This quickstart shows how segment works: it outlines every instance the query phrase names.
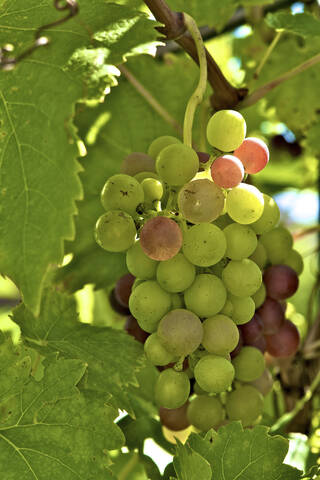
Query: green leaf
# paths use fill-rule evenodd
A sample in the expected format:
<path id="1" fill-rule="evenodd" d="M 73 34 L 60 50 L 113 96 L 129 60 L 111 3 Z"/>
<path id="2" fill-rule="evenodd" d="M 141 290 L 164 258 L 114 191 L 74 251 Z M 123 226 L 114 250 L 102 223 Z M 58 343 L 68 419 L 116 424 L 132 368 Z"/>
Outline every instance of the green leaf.
<path id="1" fill-rule="evenodd" d="M 108 402 L 115 407 L 124 409 L 133 416 L 133 412 L 127 388 L 131 385 L 138 386 L 135 374 L 143 365 L 144 359 L 142 346 L 125 332 L 106 327 L 95 327 L 78 322 L 75 302 L 72 297 L 47 290 L 44 294 L 39 317 L 35 317 L 22 305 L 15 310 L 13 320 L 19 324 L 23 336 L 27 337 L 29 344 L 41 353 L 47 355 L 57 351 L 64 358 L 71 358 L 80 360 L 88 366 L 85 379 L 86 388 L 101 392 L 106 398 L 111 397 Z"/>
<path id="2" fill-rule="evenodd" d="M 307 12 L 296 14 L 294 15 L 289 13 L 283 12 L 278 12 L 276 13 L 268 13 L 265 20 L 268 26 L 278 31 L 283 31 L 288 32 L 304 37 L 304 38 L 309 37 L 320 36 L 320 21 L 314 16 L 311 13 Z"/>
<path id="3" fill-rule="evenodd" d="M 252 429 L 243 429 L 240 422 L 233 422 L 228 425 L 220 428 L 217 432 L 210 430 L 204 438 L 196 434 L 191 434 L 188 440 L 184 446 L 179 445 L 175 459 L 180 464 L 185 463 L 187 454 L 190 464 L 190 468 L 195 468 L 195 464 L 199 462 L 198 457 L 193 463 L 191 453 L 196 453 L 202 460 L 206 460 L 211 467 L 213 480 L 255 480 L 259 478 L 266 478 L 270 480 L 299 480 L 301 472 L 283 463 L 289 444 L 287 440 L 279 436 L 268 436 L 268 428 L 263 426 L 256 426 Z"/>
<path id="4" fill-rule="evenodd" d="M 146 480 L 150 479 L 155 480 L 160 480 L 162 477 L 157 466 L 150 457 L 144 455 L 137 452 L 133 452 L 125 453 L 118 452 L 117 456 L 112 458 L 113 462 L 111 469 L 113 473 L 118 477 L 115 478 L 123 478 L 133 480 Z"/>
<path id="5" fill-rule="evenodd" d="M 177 453 L 173 461 L 175 470 L 177 471 L 178 480 L 197 480 L 201 478 L 201 480 L 211 480 L 212 476 L 212 471 L 209 462 L 205 458 L 195 451 L 189 446 L 188 441 L 184 446 L 181 442 L 177 441 Z"/>
<path id="6" fill-rule="evenodd" d="M 308 150 L 311 154 L 315 156 L 319 156 L 320 154 L 320 121 L 312 125 L 308 130 L 306 135 L 305 144 Z"/>
<path id="7" fill-rule="evenodd" d="M 112 478 L 107 469 L 110 462 L 106 451 L 123 446 L 124 439 L 120 429 L 113 422 L 118 412 L 111 407 L 105 405 L 104 396 L 96 392 L 86 391 L 80 392 L 76 386 L 86 370 L 86 366 L 82 361 L 51 358 L 47 363 L 42 380 L 38 381 L 31 377 L 27 379 L 22 374 L 19 391 L 14 392 L 7 404 L 1 406 L 1 412 L 7 409 L 7 416 L 1 415 L 0 440 L 0 474 L 5 479 L 23 478 L 27 480 L 46 480 L 50 471 L 50 478 L 63 478 L 67 480 L 91 479 L 102 480 Z"/>

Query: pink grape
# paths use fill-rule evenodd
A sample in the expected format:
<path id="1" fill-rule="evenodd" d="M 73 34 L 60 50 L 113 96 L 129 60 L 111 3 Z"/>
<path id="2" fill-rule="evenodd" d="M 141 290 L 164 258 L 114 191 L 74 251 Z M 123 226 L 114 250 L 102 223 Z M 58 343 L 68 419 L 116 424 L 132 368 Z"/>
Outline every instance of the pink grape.
<path id="1" fill-rule="evenodd" d="M 286 265 L 272 265 L 266 269 L 263 276 L 263 280 L 266 286 L 267 296 L 277 300 L 283 300 L 292 296 L 296 291 L 298 287 L 299 281 L 297 273 L 290 267 Z"/>
<path id="2" fill-rule="evenodd" d="M 261 140 L 257 138 L 251 137 L 247 137 L 242 143 L 234 152 L 234 155 L 240 159 L 244 166 L 246 173 L 253 174 L 257 173 L 263 169 L 267 164 L 269 160 L 269 151 L 267 145 Z"/>
<path id="3" fill-rule="evenodd" d="M 265 336 L 267 344 L 267 352 L 275 357 L 288 357 L 294 355 L 297 351 L 299 347 L 300 338 L 299 333 L 297 328 L 291 321 L 286 319 L 276 334 L 272 335 L 267 335 Z"/>
<path id="4" fill-rule="evenodd" d="M 214 182 L 219 186 L 223 188 L 232 188 L 240 184 L 244 176 L 244 169 L 243 165 L 239 159 L 233 155 L 224 155 L 215 159 L 211 167 L 211 175 Z"/>
<path id="5" fill-rule="evenodd" d="M 272 335 L 276 333 L 281 327 L 285 319 L 283 309 L 281 305 L 278 301 L 271 298 L 267 297 L 263 304 L 257 309 L 257 313 L 261 319 L 263 324 L 263 331 L 265 335 Z"/>
<path id="6" fill-rule="evenodd" d="M 252 344 L 250 343 L 260 337 L 263 333 L 263 324 L 260 318 L 257 314 L 255 314 L 250 321 L 244 324 L 238 326 L 242 333 L 244 344 Z"/>
<path id="7" fill-rule="evenodd" d="M 175 256 L 179 251 L 182 245 L 183 238 L 181 229 L 175 221 L 166 217 L 159 216 L 149 219 L 144 225 L 140 233 L 140 244 L 145 254 L 149 257 L 155 260 L 162 261 L 167 260 Z"/>

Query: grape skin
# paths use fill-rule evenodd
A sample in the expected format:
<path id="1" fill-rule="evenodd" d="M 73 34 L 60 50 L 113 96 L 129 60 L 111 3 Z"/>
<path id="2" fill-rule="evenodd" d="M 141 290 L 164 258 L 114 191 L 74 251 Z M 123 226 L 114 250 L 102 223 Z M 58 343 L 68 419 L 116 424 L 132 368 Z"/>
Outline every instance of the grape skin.
<path id="1" fill-rule="evenodd" d="M 178 197 L 178 204 L 180 212 L 182 213 L 186 220 L 194 224 L 206 222 L 210 222 L 218 218 L 222 211 L 224 206 L 225 198 L 223 191 L 211 181 L 207 179 L 197 179 L 186 184 L 180 191 Z"/>
<path id="2" fill-rule="evenodd" d="M 102 189 L 101 196 L 101 202 L 105 210 L 121 210 L 133 216 L 136 212 L 137 206 L 143 203 L 144 199 L 144 194 L 143 189 L 139 182 L 134 178 L 128 175 L 122 174 L 116 174 L 109 178 Z"/>
<path id="3" fill-rule="evenodd" d="M 178 408 L 185 404 L 189 396 L 190 390 L 190 382 L 186 372 L 178 372 L 171 368 L 161 371 L 155 386 L 155 400 L 158 406 L 170 409 Z"/>
<path id="4" fill-rule="evenodd" d="M 198 171 L 199 165 L 199 160 L 196 152 L 191 148 L 182 144 L 172 144 L 162 150 L 157 157 L 156 164 L 156 169 L 161 179 L 171 186 L 182 186 L 193 178 Z"/>
<path id="5" fill-rule="evenodd" d="M 148 155 L 154 159 L 156 160 L 157 157 L 160 152 L 166 147 L 173 144 L 180 144 L 181 146 L 181 142 L 178 138 L 171 136 L 160 136 L 153 140 L 148 149 Z"/>
<path id="6" fill-rule="evenodd" d="M 222 279 L 229 292 L 234 295 L 240 297 L 247 297 L 253 295 L 259 288 L 262 282 L 262 276 L 261 271 L 257 265 L 252 261 L 248 259 L 239 260 L 231 260 L 222 272 Z"/>
<path id="7" fill-rule="evenodd" d="M 193 282 L 195 278 L 196 272 L 195 266 L 190 262 L 186 258 L 182 253 L 179 253 L 170 259 L 162 262 L 158 264 L 156 276 L 158 282 L 163 289 L 172 293 L 182 292 L 188 288 Z"/>
<path id="8" fill-rule="evenodd" d="M 246 324 L 253 317 L 255 310 L 255 304 L 253 300 L 250 296 L 246 297 L 237 297 L 229 293 L 228 297 L 231 302 L 233 306 L 231 317 L 234 322 L 238 325 Z"/>
<path id="9" fill-rule="evenodd" d="M 210 145 L 224 152 L 231 152 L 240 146 L 244 139 L 246 134 L 246 123 L 243 117 L 239 112 L 232 110 L 220 110 L 211 117 L 207 125 L 207 138 Z"/>
<path id="10" fill-rule="evenodd" d="M 214 265 L 222 259 L 226 250 L 226 240 L 224 235 L 220 228 L 210 223 L 204 223 L 192 226 L 185 232 L 184 236 L 182 249 L 184 254 L 189 261 L 195 265 L 204 267 Z"/>
<path id="11" fill-rule="evenodd" d="M 144 343 L 148 337 L 149 333 L 143 330 L 139 325 L 136 319 L 131 315 L 130 314 L 127 318 L 124 328 L 127 332 L 127 333 L 135 338 L 135 340 L 139 341 L 140 343 Z"/>
<path id="12" fill-rule="evenodd" d="M 244 170 L 243 166 L 241 162 L 238 158 L 233 155 L 225 155 L 215 159 L 211 167 L 211 175 L 213 180 L 219 187 L 226 188 L 232 188 L 238 185 L 242 182 L 244 175 Z"/>
<path id="13" fill-rule="evenodd" d="M 202 357 L 197 363 L 194 369 L 194 376 L 196 381 L 203 390 L 210 393 L 220 393 L 225 391 L 231 386 L 235 373 L 233 365 L 224 357 L 212 354 L 210 354 Z"/>
<path id="14" fill-rule="evenodd" d="M 239 339 L 239 332 L 234 322 L 228 317 L 225 315 L 220 314 L 207 318 L 203 323 L 203 335 L 202 344 L 208 352 L 219 355 L 223 355 L 234 350 L 238 343 Z"/>
<path id="15" fill-rule="evenodd" d="M 175 221 L 166 217 L 159 216 L 150 219 L 145 223 L 140 233 L 140 244 L 145 254 L 152 259 L 160 261 L 168 260 L 176 255 L 179 251 L 182 245 L 183 240 L 182 231 Z"/>
<path id="16" fill-rule="evenodd" d="M 239 185 L 228 192 L 226 199 L 226 207 L 228 215 L 236 222 L 243 224 L 251 224 L 259 219 L 263 213 L 264 205 L 264 199 L 262 193 L 257 188 L 252 185 L 241 183 Z"/>
<path id="17" fill-rule="evenodd" d="M 131 273 L 127 273 L 129 274 L 124 275 L 116 282 L 115 289 L 115 297 L 119 304 L 124 307 L 128 307 L 129 298 L 131 293 L 133 283 L 135 279 L 135 275 L 134 277 Z"/>
<path id="18" fill-rule="evenodd" d="M 276 333 L 281 327 L 285 319 L 284 313 L 282 307 L 279 302 L 271 298 L 267 297 L 265 301 L 259 309 L 257 309 L 257 313 L 262 321 L 263 327 L 263 331 L 265 335 L 271 335 Z"/>
<path id="19" fill-rule="evenodd" d="M 288 253 L 292 248 L 293 243 L 293 239 L 291 234 L 286 228 L 282 227 L 277 227 L 263 234 L 262 234 L 259 240 L 264 246 L 266 250 L 268 258 L 272 264 L 277 265 L 282 263 L 285 259 Z"/>
<path id="20" fill-rule="evenodd" d="M 267 145 L 263 141 L 258 138 L 252 137 L 247 137 L 239 147 L 234 151 L 234 155 L 240 159 L 244 166 L 246 173 L 255 174 L 265 168 L 269 160 L 269 151 Z"/>
<path id="21" fill-rule="evenodd" d="M 222 405 L 220 401 L 215 397 L 210 396 L 206 395 L 200 395 L 193 399 L 190 403 L 187 410 L 187 417 L 191 425 L 195 426 L 197 428 L 202 431 L 207 431 L 211 428 L 215 428 L 223 421 L 224 417 L 224 410 Z"/>
<path id="22" fill-rule="evenodd" d="M 255 380 L 261 376 L 265 368 L 265 362 L 264 357 L 260 350 L 252 346 L 243 346 L 239 353 L 232 361 L 235 371 L 235 378 L 241 381 L 248 382 Z"/>
<path id="23" fill-rule="evenodd" d="M 118 210 L 110 210 L 98 218 L 95 228 L 95 238 L 98 244 L 104 249 L 111 252 L 121 252 L 126 250 L 132 246 L 135 240 L 136 234 L 136 229 L 132 217 L 125 212 Z"/>
<path id="24" fill-rule="evenodd" d="M 199 274 L 191 286 L 184 292 L 184 298 L 187 308 L 193 312 L 201 318 L 210 317 L 220 312 L 224 305 L 227 297 L 227 293 L 224 284 L 217 276 L 210 274 Z"/>
<path id="25" fill-rule="evenodd" d="M 164 366 L 171 362 L 175 360 L 175 356 L 171 353 L 166 350 L 162 344 L 157 334 L 158 333 L 152 333 L 146 340 L 144 344 L 144 349 L 146 356 L 150 362 L 154 365 Z"/>
<path id="26" fill-rule="evenodd" d="M 255 232 L 257 234 L 261 234 L 266 233 L 272 230 L 276 226 L 280 219 L 280 211 L 278 206 L 273 198 L 265 194 L 263 194 L 264 203 L 264 207 L 263 212 L 259 219 L 252 223 L 251 227 Z"/>
<path id="27" fill-rule="evenodd" d="M 169 409 L 162 407 L 159 408 L 159 415 L 161 424 L 165 426 L 169 429 L 173 431 L 178 431 L 186 429 L 190 424 L 187 416 L 187 412 L 189 404 L 189 401 L 188 401 L 180 407 L 175 409 Z"/>
<path id="28" fill-rule="evenodd" d="M 155 160 L 147 154 L 140 152 L 133 152 L 125 157 L 121 165 L 120 169 L 121 173 L 133 176 L 139 173 L 144 171 L 148 171 L 155 172 Z"/>
<path id="29" fill-rule="evenodd" d="M 255 233 L 249 226 L 245 225 L 241 225 L 237 223 L 232 223 L 223 229 L 223 232 L 225 235 L 227 243 L 227 247 L 225 255 L 229 258 L 233 260 L 241 260 L 250 256 L 255 250 L 257 246 L 257 238 Z"/>
<path id="30" fill-rule="evenodd" d="M 226 402 L 226 410 L 229 420 L 241 420 L 244 427 L 252 425 L 258 418 L 262 414 L 264 402 L 262 394 L 252 385 L 245 385 L 240 387 L 228 394 Z"/>
<path id="31" fill-rule="evenodd" d="M 297 275 L 295 271 L 290 267 L 286 265 L 274 265 L 267 268 L 264 273 L 263 278 L 266 287 L 267 295 L 272 298 L 276 300 L 283 300 L 290 297 L 295 293 L 297 289 L 299 284 L 299 280 Z"/>
<path id="32" fill-rule="evenodd" d="M 145 254 L 141 247 L 140 240 L 137 240 L 134 245 L 127 250 L 126 257 L 126 264 L 128 269 L 130 273 L 140 279 L 145 280 L 155 278 L 157 269 L 158 262 L 152 259 Z"/>
<path id="33" fill-rule="evenodd" d="M 299 333 L 297 328 L 291 321 L 286 319 L 276 334 L 272 335 L 267 335 L 265 336 L 267 344 L 267 350 L 272 356 L 284 358 L 294 355 L 297 351 L 299 347 L 300 338 Z"/>

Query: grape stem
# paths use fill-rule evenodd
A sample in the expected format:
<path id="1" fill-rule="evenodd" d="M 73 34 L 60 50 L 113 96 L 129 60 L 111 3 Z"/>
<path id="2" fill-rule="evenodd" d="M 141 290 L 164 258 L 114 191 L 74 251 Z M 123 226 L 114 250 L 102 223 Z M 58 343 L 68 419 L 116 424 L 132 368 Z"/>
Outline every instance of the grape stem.
<path id="1" fill-rule="evenodd" d="M 184 22 L 187 29 L 190 33 L 195 43 L 198 55 L 200 72 L 199 81 L 195 91 L 191 96 L 188 102 L 185 113 L 183 131 L 183 141 L 185 145 L 192 147 L 192 129 L 196 107 L 202 102 L 207 84 L 207 64 L 206 53 L 202 37 L 196 23 L 192 17 L 185 13 L 184 14 Z"/>
<path id="2" fill-rule="evenodd" d="M 177 362 L 175 363 L 174 368 L 175 371 L 180 372 L 183 370 L 183 364 L 185 357 L 186 356 L 181 356 Z"/>
<path id="3" fill-rule="evenodd" d="M 276 46 L 283 32 L 283 30 L 279 30 L 281 31 L 278 31 L 273 40 L 270 44 L 266 51 L 253 76 L 254 80 L 258 78 L 266 62 L 270 56 L 272 52 Z"/>

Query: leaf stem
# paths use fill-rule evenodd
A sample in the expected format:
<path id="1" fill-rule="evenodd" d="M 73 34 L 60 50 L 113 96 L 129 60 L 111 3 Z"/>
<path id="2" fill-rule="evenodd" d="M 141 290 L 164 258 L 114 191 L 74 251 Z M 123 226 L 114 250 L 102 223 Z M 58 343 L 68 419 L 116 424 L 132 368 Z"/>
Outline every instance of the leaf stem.
<path id="1" fill-rule="evenodd" d="M 268 47 L 255 72 L 253 76 L 256 80 L 259 76 L 266 62 L 279 41 L 281 36 L 282 36 L 283 30 L 282 30 L 277 32 L 277 33 Z"/>
<path id="2" fill-rule="evenodd" d="M 196 107 L 202 102 L 207 84 L 207 67 L 206 52 L 204 46 L 202 37 L 196 23 L 192 17 L 185 13 L 184 14 L 184 22 L 194 41 L 196 46 L 199 62 L 200 72 L 199 81 L 195 91 L 191 96 L 188 102 L 185 113 L 183 132 L 183 140 L 185 145 L 192 147 L 192 128 Z"/>

